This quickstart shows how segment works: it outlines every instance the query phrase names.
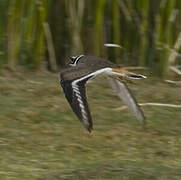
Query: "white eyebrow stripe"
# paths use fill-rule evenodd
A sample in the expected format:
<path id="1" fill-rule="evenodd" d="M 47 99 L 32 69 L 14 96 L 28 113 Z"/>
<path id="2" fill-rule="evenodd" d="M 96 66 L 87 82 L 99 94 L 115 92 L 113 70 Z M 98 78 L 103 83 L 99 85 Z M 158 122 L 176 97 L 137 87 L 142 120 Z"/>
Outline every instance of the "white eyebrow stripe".
<path id="1" fill-rule="evenodd" d="M 75 56 L 75 61 L 74 62 L 69 64 L 71 66 L 76 66 L 76 65 L 80 59 L 80 58 L 84 56 L 85 55 L 80 55 L 76 57 Z"/>

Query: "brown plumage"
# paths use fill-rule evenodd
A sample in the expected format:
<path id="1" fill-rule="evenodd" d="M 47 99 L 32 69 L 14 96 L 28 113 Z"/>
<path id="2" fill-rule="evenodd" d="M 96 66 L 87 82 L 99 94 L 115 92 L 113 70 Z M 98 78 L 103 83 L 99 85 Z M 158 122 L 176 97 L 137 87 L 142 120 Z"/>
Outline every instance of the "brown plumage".
<path id="1" fill-rule="evenodd" d="M 103 74 L 108 77 L 111 85 L 118 95 L 128 107 L 131 112 L 134 113 L 137 118 L 143 122 L 144 120 L 144 116 L 142 111 L 124 81 L 121 80 L 126 79 L 138 79 L 145 78 L 145 76 L 129 72 L 121 68 L 117 65 L 109 61 L 97 57 L 80 55 L 81 56 L 71 57 L 71 61 L 66 68 L 61 71 L 60 77 L 61 81 L 60 82 L 63 89 L 65 95 L 72 109 L 84 126 L 89 132 L 93 129 L 93 124 L 90 111 L 88 105 L 86 95 L 86 90 L 85 86 L 87 81 L 92 78 L 99 74 Z"/>

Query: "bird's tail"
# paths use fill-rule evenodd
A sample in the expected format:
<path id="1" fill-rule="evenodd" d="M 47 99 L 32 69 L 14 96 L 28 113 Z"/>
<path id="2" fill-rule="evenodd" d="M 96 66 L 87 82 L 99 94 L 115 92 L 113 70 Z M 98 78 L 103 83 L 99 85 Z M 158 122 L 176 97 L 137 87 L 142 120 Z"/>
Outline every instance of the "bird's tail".
<path id="1" fill-rule="evenodd" d="M 147 78 L 147 77 L 143 75 L 130 72 L 124 69 L 118 68 L 113 68 L 112 70 L 115 75 L 120 76 L 118 77 L 125 79 L 123 78 L 128 79 L 143 79 Z"/>

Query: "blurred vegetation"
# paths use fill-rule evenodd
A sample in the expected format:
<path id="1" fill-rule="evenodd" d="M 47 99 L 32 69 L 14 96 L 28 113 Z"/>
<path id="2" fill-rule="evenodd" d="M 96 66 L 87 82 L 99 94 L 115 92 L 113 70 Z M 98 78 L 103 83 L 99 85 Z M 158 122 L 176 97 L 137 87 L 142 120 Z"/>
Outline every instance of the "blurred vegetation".
<path id="1" fill-rule="evenodd" d="M 112 92 L 104 79 L 95 80 L 95 84 L 88 83 L 88 97 L 94 123 L 94 131 L 90 134 L 85 130 L 70 108 L 58 83 L 58 75 L 47 71 L 39 71 L 43 68 L 54 72 L 63 66 L 70 55 L 87 54 L 101 56 L 119 64 L 127 66 L 144 66 L 149 68 L 152 73 L 160 77 L 165 75 L 171 65 L 181 65 L 180 54 L 181 48 L 181 0 L 0 0 L 0 71 L 3 70 L 0 80 L 0 179 L 29 180 L 55 180 L 64 179 L 70 180 L 93 179 L 158 180 L 181 180 L 181 133 L 180 109 L 164 107 L 150 107 L 144 106 L 143 110 L 147 119 L 147 125 L 143 128 L 131 113 L 126 110 L 121 111 L 117 109 L 123 105 Z M 181 100 L 181 86 L 167 84 L 156 77 L 151 77 L 144 81 L 136 82 L 129 85 L 140 102 L 150 102 L 180 104 Z M 104 47 L 105 42 L 119 44 L 122 48 Z M 26 69 L 35 69 L 38 71 L 30 71 Z M 6 69 L 14 72 L 10 73 Z"/>
<path id="2" fill-rule="evenodd" d="M 23 75 L 19 72 L 13 77 L 8 72 L 6 77 L 0 77 L 0 154 L 0 179 L 5 180 L 111 180 L 181 180 L 181 116 L 180 109 L 164 107 L 144 106 L 142 108 L 147 118 L 147 122 L 146 129 L 143 128 L 137 119 L 126 109 L 121 111 L 116 109 L 124 105 L 113 93 L 106 79 L 95 79 L 93 83 L 88 83 L 88 98 L 94 124 L 94 129 L 91 134 L 86 131 L 69 106 L 57 82 L 58 80 L 56 73 L 42 72 L 38 72 L 23 71 Z M 140 102 L 154 102 L 178 104 L 181 102 L 181 87 L 177 86 L 173 87 L 157 78 L 150 78 L 146 80 L 138 82 L 129 85 L 132 90 Z"/>
<path id="3" fill-rule="evenodd" d="M 104 57 L 123 65 L 145 66 L 150 68 L 152 73 L 162 76 L 167 72 L 170 65 L 169 57 L 172 52 L 175 51 L 174 46 L 181 31 L 181 0 L 97 0 L 60 0 L 12 0 L 0 0 L 0 69 L 6 67 L 12 70 L 16 70 L 17 65 L 22 65 L 29 67 L 40 69 L 42 65 L 50 70 L 55 70 L 60 66 L 64 65 L 68 56 L 79 54 L 90 54 Z M 172 64 L 181 64 L 180 55 L 180 48 L 178 48 L 176 58 L 171 60 Z M 121 45 L 122 48 L 112 48 L 104 47 L 104 43 L 115 43 Z"/>

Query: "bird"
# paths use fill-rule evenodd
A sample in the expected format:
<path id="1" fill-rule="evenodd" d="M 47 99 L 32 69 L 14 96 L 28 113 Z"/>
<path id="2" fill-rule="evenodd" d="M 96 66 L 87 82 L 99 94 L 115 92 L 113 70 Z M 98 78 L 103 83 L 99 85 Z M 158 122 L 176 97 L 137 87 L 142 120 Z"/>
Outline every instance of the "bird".
<path id="1" fill-rule="evenodd" d="M 144 114 L 126 83 L 127 80 L 136 79 L 145 79 L 146 76 L 139 74 L 133 73 L 128 71 L 116 64 L 108 60 L 99 57 L 88 55 L 79 55 L 75 56 L 69 57 L 70 60 L 68 64 L 61 70 L 60 75 L 60 83 L 63 90 L 65 96 L 70 106 L 77 117 L 86 129 L 91 132 L 93 128 L 93 123 L 91 113 L 88 104 L 86 94 L 86 83 L 91 79 L 95 77 L 100 74 L 102 74 L 107 77 L 112 87 L 117 94 L 120 99 L 127 105 L 129 110 L 144 124 L 145 120 Z"/>

